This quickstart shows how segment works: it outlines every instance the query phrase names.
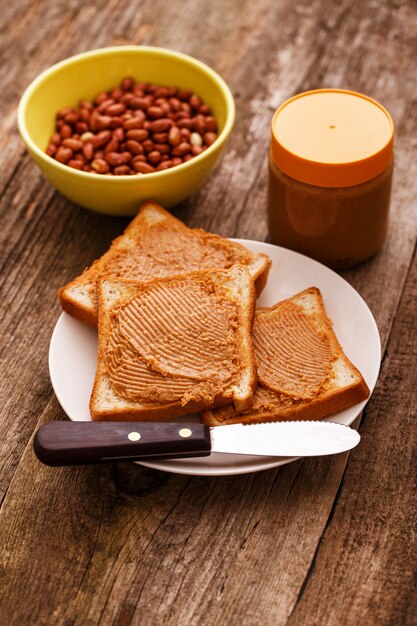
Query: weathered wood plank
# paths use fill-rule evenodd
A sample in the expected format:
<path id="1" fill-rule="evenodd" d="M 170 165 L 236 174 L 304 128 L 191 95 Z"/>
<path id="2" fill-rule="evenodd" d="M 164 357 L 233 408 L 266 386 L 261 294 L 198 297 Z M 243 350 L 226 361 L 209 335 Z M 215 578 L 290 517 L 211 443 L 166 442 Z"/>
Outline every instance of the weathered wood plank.
<path id="1" fill-rule="evenodd" d="M 354 580 L 355 564 L 352 558 L 343 560 L 343 544 L 334 519 L 345 525 L 350 512 L 358 511 L 351 486 L 372 455 L 373 437 L 365 437 L 348 480 L 344 481 L 323 543 L 317 554 L 317 570 L 310 569 L 345 468 L 346 456 L 303 462 L 257 475 L 222 479 L 187 478 L 140 469 L 132 465 L 52 470 L 38 464 L 28 443 L 36 423 L 63 418 L 47 378 L 47 345 L 59 310 L 55 298 L 56 289 L 99 255 L 127 221 L 87 213 L 53 192 L 24 153 L 14 126 L 17 97 L 40 70 L 69 54 L 104 45 L 133 42 L 170 46 L 198 56 L 219 70 L 235 92 L 238 109 L 237 125 L 222 165 L 197 196 L 175 210 L 188 223 L 232 236 L 265 239 L 265 163 L 271 113 L 283 99 L 302 89 L 325 85 L 358 88 L 381 100 L 393 112 L 397 127 L 397 168 L 390 236 L 383 253 L 370 263 L 345 275 L 372 305 L 386 346 L 412 254 L 416 221 L 414 189 L 416 175 L 413 77 L 415 48 L 411 30 L 416 11 L 413 2 L 334 3 L 324 0 L 242 3 L 189 1 L 180 3 L 113 1 L 96 5 L 75 1 L 65 6 L 52 0 L 9 4 L 0 19 L 1 44 L 2 118 L 0 122 L 0 253 L 3 337 L 0 366 L 3 374 L 0 429 L 2 496 L 13 478 L 3 508 L 4 564 L 0 621 L 12 625 L 26 623 L 67 625 L 181 623 L 285 625 L 305 581 L 306 590 L 290 620 L 308 624 L 310 611 L 322 619 L 327 603 L 315 603 L 312 590 L 326 584 L 325 562 L 344 562 L 346 579 Z M 374 530 L 376 539 L 365 533 L 362 557 L 374 549 L 381 563 L 386 556 L 386 535 L 372 517 L 372 506 L 360 520 Z M 408 577 L 395 570 L 404 589 L 396 605 L 390 592 L 393 617 L 406 615 L 406 594 L 410 589 Z M 382 385 L 377 392 L 363 427 L 364 436 L 383 405 Z M 342 593 L 333 615 L 346 613 L 351 597 Z M 356 615 L 369 599 L 362 589 Z M 403 544 L 397 539 L 393 554 L 402 555 Z M 370 481 L 382 465 L 369 466 Z M 396 515 L 385 512 L 390 530 Z M 332 570 L 332 588 L 337 588 L 337 571 Z M 392 433 L 393 424 L 386 421 L 383 432 Z M 394 358 L 387 375 L 398 367 Z M 371 583 L 381 594 L 377 579 Z"/>
<path id="2" fill-rule="evenodd" d="M 386 353 L 378 386 L 366 410 L 366 414 L 360 430 L 362 437 L 361 445 L 351 453 L 337 507 L 318 550 L 305 590 L 287 626 L 300 626 L 306 624 L 313 626 L 347 626 L 361 624 L 372 626 L 410 626 L 415 623 L 417 613 L 416 578 L 416 549 L 415 526 L 417 505 L 416 492 L 417 473 L 416 468 L 417 448 L 415 436 L 417 375 L 415 366 L 417 351 L 416 333 L 417 261 L 415 256 L 412 270 L 407 281 Z"/>
<path id="3" fill-rule="evenodd" d="M 222 479 L 181 477 L 127 465 L 52 469 L 39 464 L 28 446 L 5 500 L 3 510 L 3 580 L 0 601 L 2 620 L 9 625 L 32 622 L 49 626 L 69 623 L 83 626 L 122 623 L 122 615 L 128 614 L 130 624 L 156 623 L 237 624 L 245 615 L 248 623 L 282 623 L 290 611 L 327 520 L 346 460 L 346 455 L 298 462 L 278 470 Z M 52 398 L 39 423 L 62 416 L 56 400 Z"/>

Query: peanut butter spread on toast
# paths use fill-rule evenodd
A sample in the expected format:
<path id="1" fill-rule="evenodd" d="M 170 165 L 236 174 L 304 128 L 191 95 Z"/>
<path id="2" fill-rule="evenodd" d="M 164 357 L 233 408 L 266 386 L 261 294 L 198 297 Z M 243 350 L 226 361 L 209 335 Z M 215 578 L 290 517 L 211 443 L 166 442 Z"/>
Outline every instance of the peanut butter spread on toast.
<path id="1" fill-rule="evenodd" d="M 168 282 L 144 284 L 139 287 L 136 295 L 113 311 L 110 320 L 110 329 L 105 360 L 106 369 L 111 384 L 118 395 L 131 401 L 149 403 L 180 402 L 183 406 L 194 400 L 213 399 L 224 390 L 226 384 L 232 380 L 237 371 L 235 330 L 237 326 L 238 315 L 236 305 L 222 295 L 221 290 L 213 284 L 184 277 L 179 277 Z"/>
<path id="2" fill-rule="evenodd" d="M 323 329 L 323 323 L 315 323 L 316 319 L 313 314 L 306 314 L 300 306 L 290 300 L 286 300 L 273 309 L 271 315 L 266 311 L 261 311 L 256 315 L 253 331 L 253 338 L 258 370 L 258 381 L 266 388 L 278 394 L 285 394 L 298 399 L 310 399 L 318 394 L 328 375 L 333 358 L 331 346 L 328 334 Z"/>
<path id="3" fill-rule="evenodd" d="M 258 385 L 255 391 L 253 404 L 250 410 L 239 413 L 239 421 L 243 422 L 250 421 L 246 415 L 289 411 L 300 403 L 311 400 L 319 396 L 331 374 L 332 364 L 337 357 L 334 345 L 327 330 L 331 328 L 330 320 L 317 312 L 306 313 L 300 305 L 288 299 L 281 302 L 273 307 L 260 309 L 256 312 L 252 335 L 258 375 Z M 221 423 L 237 417 L 233 407 L 223 407 L 216 412 L 217 423 Z"/>
<path id="4" fill-rule="evenodd" d="M 212 268 L 221 269 L 229 269 L 233 264 L 248 265 L 252 257 L 250 253 L 243 247 L 198 229 L 185 231 L 174 224 L 162 222 L 153 225 L 142 232 L 134 248 L 127 249 L 119 252 L 112 258 L 103 274 L 145 281 L 154 278 Z"/>

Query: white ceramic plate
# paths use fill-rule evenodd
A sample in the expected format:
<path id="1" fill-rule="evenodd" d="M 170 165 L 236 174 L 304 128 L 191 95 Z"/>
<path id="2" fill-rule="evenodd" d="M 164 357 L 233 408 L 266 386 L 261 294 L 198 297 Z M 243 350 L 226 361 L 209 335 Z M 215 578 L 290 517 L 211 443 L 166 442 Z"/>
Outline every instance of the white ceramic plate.
<path id="1" fill-rule="evenodd" d="M 361 372 L 372 392 L 378 376 L 381 355 L 379 333 L 374 319 L 365 302 L 353 288 L 337 274 L 321 264 L 295 252 L 262 242 L 243 240 L 237 240 L 255 253 L 262 252 L 267 253 L 273 261 L 267 285 L 258 302 L 259 306 L 270 306 L 311 286 L 316 286 L 321 290 L 329 317 L 333 321 L 336 334 L 348 357 Z M 95 373 L 97 350 L 97 331 L 63 312 L 56 325 L 50 342 L 49 357 L 49 371 L 55 393 L 62 407 L 70 419 L 76 421 L 91 421 L 88 407 Z M 213 454 L 208 457 L 140 463 L 152 468 L 184 474 L 210 476 L 237 474 L 263 470 L 285 464 L 295 459 L 291 457 L 267 457 Z M 365 401 L 332 416 L 328 420 L 350 425 L 365 406 Z M 177 421 L 196 421 L 195 415 Z"/>

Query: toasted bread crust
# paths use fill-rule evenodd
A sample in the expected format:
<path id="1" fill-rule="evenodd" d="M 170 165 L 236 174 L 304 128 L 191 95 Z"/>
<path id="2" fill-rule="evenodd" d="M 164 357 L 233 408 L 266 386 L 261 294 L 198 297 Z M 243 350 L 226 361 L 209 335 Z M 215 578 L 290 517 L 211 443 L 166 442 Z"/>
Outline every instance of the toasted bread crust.
<path id="1" fill-rule="evenodd" d="M 98 320 L 96 313 L 87 308 L 82 306 L 68 295 L 68 288 L 72 286 L 73 282 L 71 282 L 59 290 L 58 297 L 61 307 L 65 312 L 92 327 L 97 327 Z"/>
<path id="2" fill-rule="evenodd" d="M 234 406 L 237 411 L 242 411 L 250 408 L 253 403 L 253 395 L 257 386 L 257 379 L 256 364 L 253 344 L 251 338 L 256 309 L 256 299 L 257 295 L 256 286 L 252 278 L 250 281 L 250 293 L 248 301 L 246 304 L 247 315 L 243 316 L 240 313 L 239 320 L 239 330 L 241 348 L 244 348 L 244 361 L 249 365 L 248 369 L 249 373 L 248 390 L 246 396 L 238 398 L 234 400 Z"/>
<path id="3" fill-rule="evenodd" d="M 218 426 L 237 423 L 250 424 L 280 421 L 311 420 L 318 420 L 341 411 L 349 407 L 359 403 L 368 398 L 370 392 L 366 382 L 362 379 L 360 382 L 350 387 L 313 400 L 296 403 L 289 409 L 281 411 L 280 413 L 262 412 L 245 416 L 234 411 L 232 407 L 224 415 L 225 419 L 219 419 L 219 414 L 212 410 L 205 411 L 201 413 L 201 422 L 211 426 Z"/>
<path id="4" fill-rule="evenodd" d="M 265 254 L 259 252 L 258 258 L 263 260 L 263 262 L 259 269 L 258 273 L 251 275 L 254 281 L 256 293 L 258 298 L 260 296 L 267 283 L 270 269 L 272 265 L 271 259 Z"/>
<path id="5" fill-rule="evenodd" d="M 191 229 L 170 213 L 155 203 L 150 201 L 142 205 L 138 213 L 125 230 L 123 234 L 117 237 L 112 243 L 108 251 L 106 252 L 81 274 L 59 290 L 58 296 L 62 309 L 71 315 L 90 325 L 97 326 L 97 308 L 95 303 L 86 303 L 72 293 L 73 288 L 94 285 L 105 274 L 109 275 L 109 267 L 116 257 L 123 250 L 135 248 L 138 235 L 155 223 L 168 221 L 176 230 L 185 234 L 196 233 L 211 241 L 227 242 L 231 249 L 246 251 L 256 263 L 252 276 L 255 282 L 256 293 L 260 294 L 266 283 L 271 262 L 268 256 L 264 254 L 253 254 L 240 244 L 226 240 L 218 235 L 208 233 L 201 229 Z"/>
<path id="6" fill-rule="evenodd" d="M 185 414 L 184 409 L 180 403 L 171 403 L 163 406 L 157 405 L 153 407 L 149 406 L 145 408 L 145 405 L 140 410 L 130 409 L 121 409 L 117 411 L 96 411 L 92 405 L 92 400 L 90 400 L 90 413 L 94 421 L 162 421 L 177 417 L 181 417 Z M 187 406 L 187 410 L 186 414 L 198 413 L 204 410 L 207 405 L 202 403 L 191 403 Z M 218 397 L 213 404 L 213 408 L 220 408 L 229 404 L 230 400 L 226 398 Z"/>

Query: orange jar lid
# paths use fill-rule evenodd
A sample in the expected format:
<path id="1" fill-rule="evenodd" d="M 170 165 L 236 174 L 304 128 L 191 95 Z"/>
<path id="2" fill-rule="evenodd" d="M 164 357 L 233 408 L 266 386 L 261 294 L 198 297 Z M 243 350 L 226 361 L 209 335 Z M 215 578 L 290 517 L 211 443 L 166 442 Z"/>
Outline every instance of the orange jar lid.
<path id="1" fill-rule="evenodd" d="M 368 181 L 380 174 L 388 167 L 392 160 L 394 127 L 392 119 L 387 110 L 376 101 L 362 94 L 351 91 L 335 89 L 320 89 L 299 94 L 283 103 L 274 114 L 272 122 L 272 136 L 271 151 L 273 160 L 284 173 L 297 180 L 312 185 L 326 187 L 349 187 Z"/>

